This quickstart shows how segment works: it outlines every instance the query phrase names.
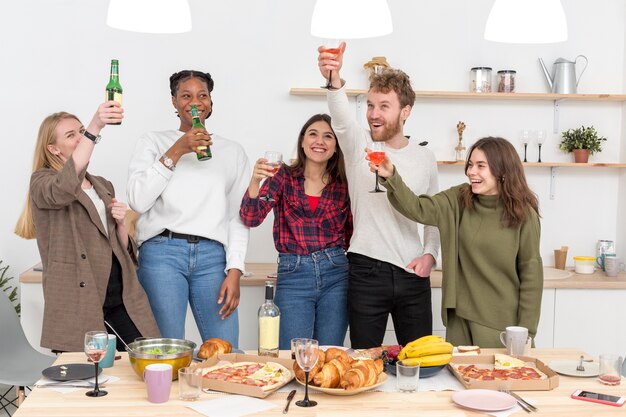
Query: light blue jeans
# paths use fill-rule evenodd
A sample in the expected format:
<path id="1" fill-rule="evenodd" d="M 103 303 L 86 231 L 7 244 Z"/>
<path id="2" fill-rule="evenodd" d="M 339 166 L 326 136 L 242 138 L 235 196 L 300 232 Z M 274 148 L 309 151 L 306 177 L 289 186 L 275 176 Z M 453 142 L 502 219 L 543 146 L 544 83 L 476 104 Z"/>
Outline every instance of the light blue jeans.
<path id="1" fill-rule="evenodd" d="M 223 245 L 213 240 L 201 240 L 196 243 L 190 243 L 183 239 L 173 239 L 158 235 L 144 242 L 139 249 L 139 264 L 138 273 L 139 279 L 147 295 L 162 337 L 184 339 L 187 306 L 189 302 L 202 339 L 217 337 L 227 340 L 236 348 L 238 344 L 239 327 L 237 309 L 223 321 L 218 313 L 222 305 L 217 304 L 218 295 L 225 276 L 225 251 Z"/>
<path id="2" fill-rule="evenodd" d="M 331 248 L 305 255 L 279 254 L 278 277 L 275 301 L 281 312 L 280 329 L 280 349 L 290 350 L 290 339 L 303 337 L 317 339 L 320 345 L 343 345 L 348 325 L 347 299 L 348 283 L 348 262 L 344 248 Z"/>

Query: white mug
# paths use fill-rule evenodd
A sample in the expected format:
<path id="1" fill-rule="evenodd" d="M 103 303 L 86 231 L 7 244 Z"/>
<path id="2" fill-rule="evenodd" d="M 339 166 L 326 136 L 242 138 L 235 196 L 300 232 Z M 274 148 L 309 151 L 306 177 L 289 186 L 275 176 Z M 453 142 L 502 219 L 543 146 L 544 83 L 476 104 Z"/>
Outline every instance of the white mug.
<path id="1" fill-rule="evenodd" d="M 626 265 L 622 261 L 621 259 L 614 256 L 606 256 L 604 259 L 605 269 L 607 276 L 614 277 L 618 275 L 620 271 L 624 271 L 626 269 Z"/>
<path id="2" fill-rule="evenodd" d="M 528 333 L 528 329 L 524 327 L 516 326 L 510 326 L 506 327 L 506 331 L 500 333 L 500 339 L 502 343 L 507 349 L 507 354 L 514 356 L 519 356 L 524 354 L 526 346 L 529 340 Z"/>

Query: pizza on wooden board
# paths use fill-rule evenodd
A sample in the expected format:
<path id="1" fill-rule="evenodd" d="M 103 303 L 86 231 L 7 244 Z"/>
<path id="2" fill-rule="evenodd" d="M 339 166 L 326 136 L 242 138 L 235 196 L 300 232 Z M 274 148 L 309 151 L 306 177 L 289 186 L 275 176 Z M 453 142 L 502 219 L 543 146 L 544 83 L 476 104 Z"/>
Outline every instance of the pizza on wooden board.
<path id="1" fill-rule="evenodd" d="M 281 364 L 273 362 L 262 363 L 254 362 L 238 362 L 232 363 L 219 364 L 202 370 L 203 378 L 214 380 L 260 387 L 264 391 L 270 391 L 278 387 L 287 382 L 291 379 L 291 372 Z"/>

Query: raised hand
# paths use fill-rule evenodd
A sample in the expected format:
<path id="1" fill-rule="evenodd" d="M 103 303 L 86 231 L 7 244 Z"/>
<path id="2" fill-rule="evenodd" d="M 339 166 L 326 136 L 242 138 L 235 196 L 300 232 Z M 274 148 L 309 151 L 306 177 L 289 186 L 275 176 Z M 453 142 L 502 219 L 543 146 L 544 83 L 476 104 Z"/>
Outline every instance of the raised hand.
<path id="1" fill-rule="evenodd" d="M 331 75 L 331 71 L 333 72 L 332 77 L 333 78 L 332 83 L 333 87 L 337 88 L 341 88 L 341 82 L 339 72 L 342 66 L 344 52 L 346 48 L 346 42 L 341 42 L 339 46 L 339 54 L 334 51 L 329 51 L 328 47 L 324 45 L 318 47 L 318 66 L 323 77 L 328 80 Z"/>

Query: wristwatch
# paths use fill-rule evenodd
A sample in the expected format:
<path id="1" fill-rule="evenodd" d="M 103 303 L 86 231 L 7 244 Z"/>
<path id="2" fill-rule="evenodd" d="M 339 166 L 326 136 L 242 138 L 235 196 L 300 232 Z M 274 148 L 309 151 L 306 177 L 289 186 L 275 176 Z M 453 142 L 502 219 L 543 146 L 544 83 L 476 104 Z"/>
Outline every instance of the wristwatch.
<path id="1" fill-rule="evenodd" d="M 175 167 L 176 167 L 172 159 L 169 157 L 164 153 L 162 156 L 162 159 L 163 163 L 169 170 L 174 171 Z"/>
<path id="2" fill-rule="evenodd" d="M 91 133 L 84 129 L 82 132 L 83 136 L 92 141 L 96 144 L 101 140 L 101 135 L 95 135 Z"/>

